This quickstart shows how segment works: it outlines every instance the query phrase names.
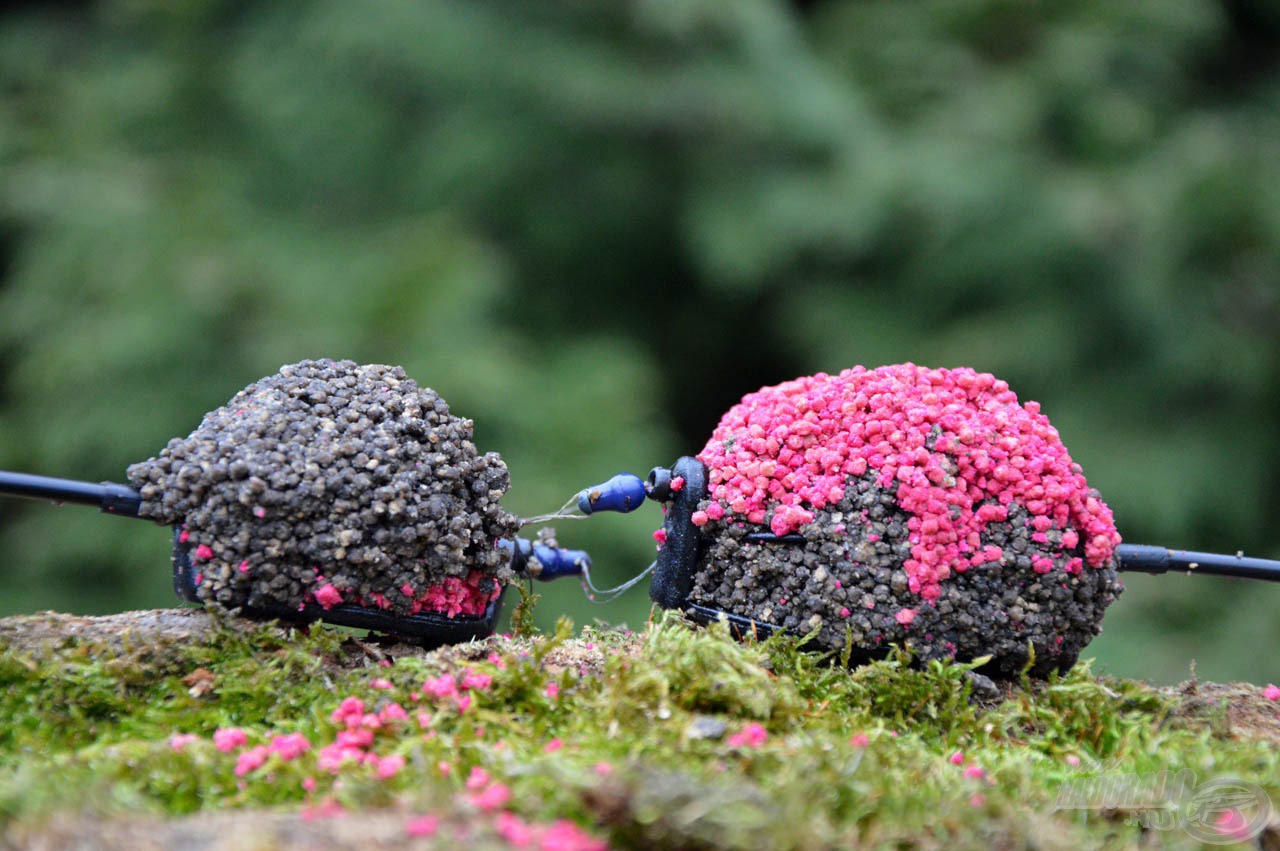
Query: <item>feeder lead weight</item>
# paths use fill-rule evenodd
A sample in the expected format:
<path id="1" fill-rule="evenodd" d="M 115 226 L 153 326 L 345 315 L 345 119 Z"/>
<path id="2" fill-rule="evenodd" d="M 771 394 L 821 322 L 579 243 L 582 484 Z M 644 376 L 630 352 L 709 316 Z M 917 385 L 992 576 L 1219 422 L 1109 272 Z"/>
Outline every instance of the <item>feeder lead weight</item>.
<path id="1" fill-rule="evenodd" d="M 634 474 L 621 473 L 601 484 L 585 489 L 578 494 L 577 506 L 585 516 L 600 511 L 612 511 L 627 513 L 639 507 L 645 500 L 646 490 L 644 481 Z"/>

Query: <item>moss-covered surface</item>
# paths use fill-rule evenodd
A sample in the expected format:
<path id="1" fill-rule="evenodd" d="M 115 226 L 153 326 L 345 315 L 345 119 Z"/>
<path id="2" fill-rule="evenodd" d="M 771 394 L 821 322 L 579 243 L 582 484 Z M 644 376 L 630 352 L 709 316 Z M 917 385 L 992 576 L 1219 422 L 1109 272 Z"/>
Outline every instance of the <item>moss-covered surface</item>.
<path id="1" fill-rule="evenodd" d="M 0 808 L 5 842 L 22 847 L 460 847 L 474 847 L 621 848 L 1034 847 L 1039 848 L 1196 846 L 1182 829 L 1142 829 L 1158 821 L 1133 807 L 1054 809 L 1064 788 L 1101 773 L 1146 775 L 1190 769 L 1199 783 L 1226 776 L 1258 783 L 1275 800 L 1280 793 L 1276 704 L 1257 687 L 1194 686 L 1160 692 L 1141 683 L 1095 677 L 1084 664 L 1059 679 L 1007 683 L 996 692 L 961 665 L 910 666 L 901 657 L 851 671 L 782 639 L 756 645 L 735 642 L 720 628 L 697 630 L 664 612 L 639 633 L 563 626 L 554 636 L 506 637 L 428 652 L 401 645 L 378 645 L 326 627 L 304 632 L 239 622 L 220 625 L 199 611 L 94 620 L 45 615 L 0 622 Z M 278 736 L 304 736 L 310 748 L 295 756 Z M 219 749 L 213 734 L 232 727 L 244 731 L 244 744 L 232 733 Z"/>

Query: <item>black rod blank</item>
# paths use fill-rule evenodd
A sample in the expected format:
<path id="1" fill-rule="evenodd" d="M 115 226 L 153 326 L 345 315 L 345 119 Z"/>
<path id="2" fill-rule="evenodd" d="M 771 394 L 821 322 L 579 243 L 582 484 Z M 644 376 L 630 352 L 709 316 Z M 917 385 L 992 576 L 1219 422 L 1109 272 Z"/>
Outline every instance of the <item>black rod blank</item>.
<path id="1" fill-rule="evenodd" d="M 16 472 L 0 471 L 0 494 L 46 500 L 61 503 L 67 502 L 97 506 L 104 512 L 133 517 L 138 515 L 141 499 L 137 491 L 125 485 L 107 482 L 99 484 Z"/>

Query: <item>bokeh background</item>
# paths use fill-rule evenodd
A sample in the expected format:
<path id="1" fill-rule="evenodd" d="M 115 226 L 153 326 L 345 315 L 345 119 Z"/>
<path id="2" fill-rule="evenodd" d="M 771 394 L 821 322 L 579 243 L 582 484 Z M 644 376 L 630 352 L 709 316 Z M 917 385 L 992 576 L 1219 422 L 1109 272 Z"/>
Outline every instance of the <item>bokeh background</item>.
<path id="1" fill-rule="evenodd" d="M 7 4 L 0 16 L 0 468 L 111 481 L 256 378 L 306 356 L 397 363 L 475 421 L 479 446 L 502 452 L 513 474 L 508 508 L 525 515 L 552 510 L 581 487 L 699 450 L 723 411 L 747 391 L 806 373 L 905 361 L 990 370 L 1042 405 L 1132 541 L 1280 558 L 1280 6 L 1273 0 L 955 0 L 781 3 L 750 0 L 601 0 L 561 2 L 110 0 Z M 1133 578 L 1091 650 L 1104 670 L 1166 682 L 1187 676 L 1280 680 L 1280 586 L 1175 576 Z M 0 614 L 51 608 L 92 613 L 171 604 L 166 531 L 77 509 L 3 499 L 0 503 Z M 622 582 L 652 560 L 656 509 L 559 525 L 561 542 L 593 550 L 600 582 Z M 611 606 L 591 607 L 572 581 L 542 590 L 539 619 L 643 623 L 650 608 L 643 587 Z"/>

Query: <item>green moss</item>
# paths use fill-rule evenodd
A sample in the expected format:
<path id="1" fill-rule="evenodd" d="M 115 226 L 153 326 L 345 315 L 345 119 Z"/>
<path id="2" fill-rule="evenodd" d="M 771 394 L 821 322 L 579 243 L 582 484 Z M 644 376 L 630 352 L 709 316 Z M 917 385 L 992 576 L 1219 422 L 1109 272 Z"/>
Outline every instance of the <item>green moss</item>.
<path id="1" fill-rule="evenodd" d="M 753 644 L 734 641 L 722 625 L 697 630 L 662 612 L 640 633 L 574 628 L 563 620 L 553 635 L 503 639 L 399 657 L 387 668 L 335 630 L 222 630 L 188 645 L 113 651 L 103 645 L 72 642 L 38 657 L 9 648 L 0 653 L 0 813 L 10 824 L 66 812 L 178 814 L 234 808 L 298 808 L 335 800 L 350 810 L 395 806 L 407 812 L 475 812 L 465 781 L 478 768 L 514 792 L 506 807 L 535 822 L 569 817 L 622 847 L 725 848 L 932 845 L 1057 847 L 1138 845 L 1139 829 L 1100 812 L 1053 810 L 1060 789 L 1090 767 L 1128 774 L 1190 768 L 1204 780 L 1225 774 L 1257 782 L 1273 796 L 1280 792 L 1276 747 L 1266 741 L 1230 740 L 1213 720 L 1179 714 L 1175 700 L 1138 683 L 1096 678 L 1085 664 L 1062 677 L 1010 686 L 1005 699 L 982 706 L 972 700 L 971 666 L 936 662 L 916 666 L 903 654 L 852 671 L 786 637 Z M 406 761 L 395 776 L 380 780 L 375 764 L 346 763 L 334 774 L 318 766 L 318 748 L 334 741 L 341 727 L 330 714 L 348 695 L 362 699 L 370 713 L 398 702 L 410 715 L 379 727 L 369 752 Z M 273 754 L 263 766 L 236 777 L 236 753 L 221 753 L 210 740 L 215 729 L 241 726 L 254 746 L 287 733 L 303 733 L 316 747 L 294 761 Z M 429 678 L 467 672 L 492 677 L 490 685 L 470 690 L 464 711 L 454 699 L 415 694 Z M 768 733 L 759 747 L 732 741 L 750 723 Z M 169 744 L 175 732 L 199 736 L 179 752 Z M 982 777 L 965 776 L 962 766 L 979 766 Z"/>

